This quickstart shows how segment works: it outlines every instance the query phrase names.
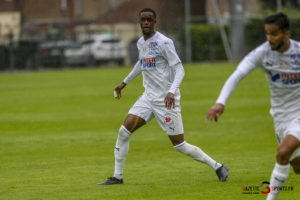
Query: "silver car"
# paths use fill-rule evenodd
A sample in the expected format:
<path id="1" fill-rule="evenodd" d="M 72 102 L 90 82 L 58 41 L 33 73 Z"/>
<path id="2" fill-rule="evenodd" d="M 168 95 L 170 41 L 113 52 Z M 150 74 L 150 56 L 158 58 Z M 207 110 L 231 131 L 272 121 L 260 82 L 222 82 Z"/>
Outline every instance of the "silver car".
<path id="1" fill-rule="evenodd" d="M 66 46 L 64 53 L 65 60 L 65 64 L 70 65 L 85 65 L 92 64 L 91 62 L 89 49 L 80 44 L 80 43 L 73 42 Z"/>
<path id="2" fill-rule="evenodd" d="M 89 50 L 90 54 L 90 59 L 93 59 L 96 63 L 100 63 L 100 64 L 107 61 L 114 61 L 118 63 L 119 65 L 123 65 L 124 63 L 126 52 L 124 45 L 120 40 L 118 37 L 108 34 L 102 34 L 98 35 L 94 35 L 88 40 L 83 41 L 82 43 L 83 47 Z"/>

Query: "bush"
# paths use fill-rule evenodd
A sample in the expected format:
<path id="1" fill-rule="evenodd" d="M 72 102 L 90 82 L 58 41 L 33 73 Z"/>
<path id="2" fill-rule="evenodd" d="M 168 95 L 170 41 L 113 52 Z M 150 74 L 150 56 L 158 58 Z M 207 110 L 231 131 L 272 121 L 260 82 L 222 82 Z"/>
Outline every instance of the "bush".
<path id="1" fill-rule="evenodd" d="M 257 19 L 252 19 L 247 22 L 246 27 L 246 43 L 247 51 L 245 52 L 249 52 L 250 51 L 262 43 L 266 41 L 265 33 L 264 28 L 264 19 L 259 19 L 255 18 Z M 291 18 L 290 21 L 291 37 L 292 39 L 300 41 L 300 22 L 298 18 Z"/>
<path id="2" fill-rule="evenodd" d="M 225 60 L 227 59 L 225 51 L 223 45 L 218 26 L 211 25 L 205 24 L 192 24 L 191 27 L 192 52 L 192 62 L 206 61 Z M 185 44 L 185 37 L 184 30 L 181 30 L 177 36 L 177 40 L 180 44 L 180 45 L 184 50 Z M 179 50 L 181 54 L 181 57 L 184 58 L 185 57 L 184 53 L 186 52 Z"/>
<path id="3" fill-rule="evenodd" d="M 264 20 L 255 18 L 256 19 L 251 19 L 246 23 L 245 28 L 245 33 L 246 51 L 244 52 L 248 53 L 253 49 L 260 45 L 261 44 L 266 41 L 265 33 L 264 28 Z"/>
<path id="4" fill-rule="evenodd" d="M 192 25 L 191 27 L 192 43 L 192 57 L 193 61 L 214 60 L 226 60 L 226 56 L 221 37 L 219 31 L 219 27 L 215 26 L 203 24 L 199 25 Z"/>
<path id="5" fill-rule="evenodd" d="M 290 20 L 290 24 L 291 34 L 291 38 L 295 40 L 300 41 L 300 20 L 297 18 L 293 18 L 291 19 Z"/>

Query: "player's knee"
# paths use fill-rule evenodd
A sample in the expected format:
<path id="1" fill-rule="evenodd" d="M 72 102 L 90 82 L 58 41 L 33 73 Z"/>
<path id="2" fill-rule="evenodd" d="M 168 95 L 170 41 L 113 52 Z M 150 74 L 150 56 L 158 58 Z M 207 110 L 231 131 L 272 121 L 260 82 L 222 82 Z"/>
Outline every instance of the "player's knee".
<path id="1" fill-rule="evenodd" d="M 125 140 L 129 138 L 131 134 L 131 132 L 127 130 L 125 126 L 123 125 L 122 125 L 119 130 L 119 138 Z"/>
<path id="2" fill-rule="evenodd" d="M 279 160 L 279 163 L 288 163 L 289 161 L 290 156 L 292 152 L 291 151 L 289 148 L 284 146 L 280 146 L 277 151 L 277 155 L 276 156 L 278 162 Z"/>

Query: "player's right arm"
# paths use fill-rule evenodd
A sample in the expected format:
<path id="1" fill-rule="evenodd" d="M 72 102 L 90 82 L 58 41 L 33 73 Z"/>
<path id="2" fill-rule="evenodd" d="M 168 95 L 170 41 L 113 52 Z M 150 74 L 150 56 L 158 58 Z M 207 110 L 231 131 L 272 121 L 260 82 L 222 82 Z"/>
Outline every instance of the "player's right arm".
<path id="1" fill-rule="evenodd" d="M 114 90 L 114 96 L 116 99 L 120 99 L 121 97 L 121 91 L 127 84 L 123 82 L 121 84 L 117 86 Z"/>
<path id="2" fill-rule="evenodd" d="M 116 99 L 120 99 L 122 95 L 121 94 L 121 90 L 132 80 L 139 74 L 140 74 L 142 70 L 141 69 L 141 62 L 140 60 L 138 61 L 137 62 L 132 70 L 129 74 L 123 81 L 123 82 L 114 89 L 114 96 Z"/>
<path id="3" fill-rule="evenodd" d="M 210 121 L 211 123 L 214 119 L 217 123 L 218 119 L 224 111 L 224 105 L 220 103 L 216 103 L 215 105 L 211 107 L 206 116 L 206 119 Z"/>

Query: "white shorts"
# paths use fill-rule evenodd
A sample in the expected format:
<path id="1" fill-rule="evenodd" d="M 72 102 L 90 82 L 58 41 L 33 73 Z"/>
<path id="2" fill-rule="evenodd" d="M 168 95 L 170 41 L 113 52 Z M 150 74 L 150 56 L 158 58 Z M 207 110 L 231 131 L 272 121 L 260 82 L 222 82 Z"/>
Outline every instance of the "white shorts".
<path id="1" fill-rule="evenodd" d="M 169 110 L 163 105 L 155 105 L 146 99 L 144 95 L 139 98 L 131 108 L 128 113 L 128 114 L 132 114 L 138 116 L 142 118 L 146 121 L 146 124 L 148 122 L 155 117 L 158 123 L 164 131 L 166 131 L 168 135 L 175 135 L 182 134 L 184 133 L 182 120 L 181 115 L 181 109 L 180 105 L 176 105 L 175 107 L 170 110 Z"/>
<path id="2" fill-rule="evenodd" d="M 287 135 L 291 135 L 295 137 L 300 141 L 300 118 L 297 118 L 295 119 L 289 123 L 276 123 L 274 124 L 276 137 L 279 144 Z M 298 147 L 292 154 L 290 158 L 290 161 L 294 159 L 295 158 L 300 156 L 300 147 Z"/>

